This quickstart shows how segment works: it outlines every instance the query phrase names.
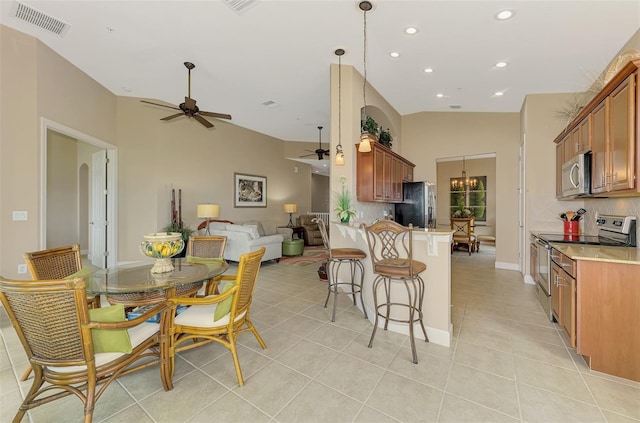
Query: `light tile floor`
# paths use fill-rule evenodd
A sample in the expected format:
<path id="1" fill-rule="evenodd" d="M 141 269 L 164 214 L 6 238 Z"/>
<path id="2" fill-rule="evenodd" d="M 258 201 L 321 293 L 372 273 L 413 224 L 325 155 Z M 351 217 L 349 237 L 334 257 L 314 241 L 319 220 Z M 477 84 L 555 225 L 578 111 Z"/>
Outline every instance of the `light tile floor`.
<path id="1" fill-rule="evenodd" d="M 178 357 L 173 391 L 163 392 L 157 367 L 119 379 L 97 403 L 94 418 L 96 422 L 366 422 L 636 422 L 640 421 L 640 384 L 590 371 L 580 356 L 567 346 L 556 325 L 546 319 L 530 285 L 523 284 L 520 273 L 494 269 L 495 255 L 486 247 L 478 254 L 454 253 L 452 260 L 452 314 L 454 337 L 451 349 L 418 341 L 419 365 L 412 364 L 408 337 L 379 330 L 374 348 L 366 348 L 372 327 L 343 295 L 335 324 L 330 322 L 330 309 L 323 309 L 327 286 L 317 278 L 317 265 L 302 267 L 271 263 L 263 264 L 252 309 L 253 319 L 269 348 L 263 351 L 250 333 L 241 335 L 239 353 L 246 384 L 238 388 L 230 356 L 224 348 L 213 345 L 190 351 Z M 25 356 L 3 311 L 0 326 L 3 341 L 0 347 L 0 421 L 10 422 L 28 384 L 16 382 L 25 367 Z M 30 414 L 31 422 L 80 422 L 80 403 L 74 396 L 34 409 Z"/>

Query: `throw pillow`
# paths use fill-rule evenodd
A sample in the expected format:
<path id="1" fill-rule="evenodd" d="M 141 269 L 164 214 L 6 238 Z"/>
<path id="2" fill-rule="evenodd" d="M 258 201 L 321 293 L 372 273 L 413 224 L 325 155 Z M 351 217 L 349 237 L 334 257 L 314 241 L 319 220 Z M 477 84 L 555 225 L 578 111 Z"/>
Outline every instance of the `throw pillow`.
<path id="1" fill-rule="evenodd" d="M 231 224 L 227 224 L 226 226 L 226 230 L 230 232 L 236 232 L 247 233 L 252 239 L 256 239 L 260 237 L 257 231 L 257 228 L 253 227 L 243 226 L 245 225 Z"/>
<path id="2" fill-rule="evenodd" d="M 114 352 L 131 353 L 132 347 L 129 335 L 127 329 L 117 330 L 111 330 L 91 329 L 94 351 L 96 353 Z M 88 310 L 90 320 L 100 322 L 120 322 L 125 321 L 125 313 L 123 304 L 116 305 Z"/>
<path id="3" fill-rule="evenodd" d="M 248 221 L 243 224 L 245 225 L 255 225 L 257 228 L 259 236 L 261 236 L 261 237 L 266 235 L 265 231 L 261 222 L 255 221 Z"/>
<path id="4" fill-rule="evenodd" d="M 220 319 L 229 313 L 231 309 L 233 298 L 233 296 L 228 297 L 228 298 L 217 304 L 214 314 L 213 318 L 214 322 Z M 235 286 L 235 281 L 228 281 L 220 292 L 221 295 L 226 292 L 234 286 Z"/>
<path id="5" fill-rule="evenodd" d="M 204 264 L 210 269 L 214 269 L 219 268 L 221 263 L 224 263 L 224 257 L 213 258 L 209 258 L 193 256 L 186 256 L 188 262 Z"/>
<path id="6" fill-rule="evenodd" d="M 90 264 L 83 266 L 80 270 L 64 278 L 67 279 L 71 279 L 77 277 L 83 277 L 88 275 L 98 270 L 99 270 L 99 268 Z"/>
<path id="7" fill-rule="evenodd" d="M 254 224 L 250 225 L 243 225 L 244 227 L 249 229 L 250 234 L 254 240 L 260 237 L 261 236 L 258 229 L 257 225 L 252 225 Z"/>

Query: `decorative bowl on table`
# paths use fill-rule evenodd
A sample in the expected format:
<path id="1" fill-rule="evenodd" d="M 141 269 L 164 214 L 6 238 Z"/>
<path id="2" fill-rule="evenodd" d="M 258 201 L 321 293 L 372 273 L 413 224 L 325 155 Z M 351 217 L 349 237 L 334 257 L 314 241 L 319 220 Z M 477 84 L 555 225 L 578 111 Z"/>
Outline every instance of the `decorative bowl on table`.
<path id="1" fill-rule="evenodd" d="M 163 232 L 144 235 L 145 241 L 141 242 L 140 247 L 141 253 L 149 257 L 155 258 L 156 260 L 151 270 L 151 273 L 164 273 L 171 272 L 174 268 L 169 258 L 183 251 L 184 243 L 181 233 L 175 232 Z"/>

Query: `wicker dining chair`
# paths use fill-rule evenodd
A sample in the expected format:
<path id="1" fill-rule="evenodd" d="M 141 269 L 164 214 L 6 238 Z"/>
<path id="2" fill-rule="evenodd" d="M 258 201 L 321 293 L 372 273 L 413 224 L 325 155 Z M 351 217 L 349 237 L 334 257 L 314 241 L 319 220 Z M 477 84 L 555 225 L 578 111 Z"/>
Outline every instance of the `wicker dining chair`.
<path id="1" fill-rule="evenodd" d="M 223 275 L 221 279 L 227 281 L 220 294 L 203 297 L 175 297 L 168 300 L 173 306 L 173 312 L 169 314 L 168 328 L 169 342 L 169 363 L 165 368 L 168 372 L 164 377 L 172 388 L 171 380 L 173 375 L 176 353 L 198 347 L 213 342 L 218 342 L 230 351 L 232 357 L 239 386 L 243 386 L 244 382 L 236 349 L 237 338 L 240 333 L 251 331 L 262 348 L 266 350 L 266 345 L 251 322 L 249 314 L 254 290 L 262 259 L 266 249 L 262 247 L 257 251 L 240 255 L 237 275 Z M 176 316 L 176 308 L 180 305 L 187 305 L 191 307 Z M 219 313 L 226 306 L 231 302 L 229 311 Z"/>
<path id="2" fill-rule="evenodd" d="M 28 410 L 72 394 L 78 397 L 84 404 L 84 423 L 91 422 L 95 404 L 105 390 L 116 378 L 159 363 L 160 349 L 164 347 L 165 355 L 168 347 L 167 343 L 161 343 L 159 324 L 144 321 L 160 312 L 165 320 L 168 304 L 160 304 L 135 320 L 106 323 L 90 320 L 84 278 L 78 277 L 69 279 L 32 281 L 0 279 L 0 299 L 21 342 L 34 372 L 33 384 L 27 393 L 14 418 L 13 423 L 20 422 Z M 131 344 L 131 352 L 95 352 L 92 332 L 95 328 L 111 332 L 125 329 Z M 69 421 L 81 421 L 81 416 L 69 416 Z M 96 311 L 103 312 L 109 310 L 104 308 Z M 157 357 L 153 361 L 148 357 Z"/>
<path id="3" fill-rule="evenodd" d="M 452 251 L 458 245 L 465 244 L 469 255 L 476 250 L 476 235 L 474 234 L 475 218 L 454 218 L 450 218 L 451 230 L 453 231 L 452 246 Z"/>
<path id="4" fill-rule="evenodd" d="M 35 280 L 45 280 L 62 279 L 74 274 L 82 269 L 82 262 L 80 246 L 77 244 L 59 247 L 32 252 L 22 254 L 31 277 Z M 88 308 L 100 308 L 100 296 L 87 295 Z M 20 380 L 25 381 L 31 373 L 31 367 L 28 367 Z"/>
<path id="5" fill-rule="evenodd" d="M 205 235 L 206 236 L 197 235 L 191 235 L 188 240 L 186 256 L 188 257 L 209 258 L 217 258 L 224 259 L 224 253 L 227 241 L 227 236 Z M 212 295 L 215 293 L 220 280 L 220 275 L 208 281 L 205 286 L 205 295 Z"/>

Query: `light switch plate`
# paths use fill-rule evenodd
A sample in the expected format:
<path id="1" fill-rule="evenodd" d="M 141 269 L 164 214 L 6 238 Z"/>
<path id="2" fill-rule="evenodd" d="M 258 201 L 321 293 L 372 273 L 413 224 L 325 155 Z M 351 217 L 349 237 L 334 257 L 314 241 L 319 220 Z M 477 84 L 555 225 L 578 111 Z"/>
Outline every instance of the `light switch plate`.
<path id="1" fill-rule="evenodd" d="M 27 211 L 13 211 L 13 220 L 16 221 L 26 221 L 28 217 L 28 215 Z"/>
<path id="2" fill-rule="evenodd" d="M 27 273 L 27 268 L 26 264 L 19 264 L 18 267 L 18 272 L 19 274 L 23 274 Z"/>

